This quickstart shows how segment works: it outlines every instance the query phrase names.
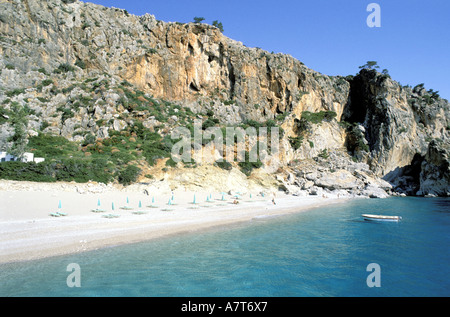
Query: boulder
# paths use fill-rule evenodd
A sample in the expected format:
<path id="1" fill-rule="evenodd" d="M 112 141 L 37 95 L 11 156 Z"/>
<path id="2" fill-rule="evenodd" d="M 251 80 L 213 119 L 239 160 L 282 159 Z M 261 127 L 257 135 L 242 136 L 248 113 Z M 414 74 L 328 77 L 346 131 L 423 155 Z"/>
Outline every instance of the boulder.
<path id="1" fill-rule="evenodd" d="M 317 186 L 329 189 L 329 190 L 342 189 L 356 189 L 361 188 L 365 185 L 351 173 L 345 170 L 339 170 L 334 172 L 325 174 L 315 180 L 314 183 Z"/>
<path id="2" fill-rule="evenodd" d="M 361 194 L 370 198 L 386 198 L 390 196 L 381 188 L 373 185 L 372 185 L 367 185 L 361 192 Z"/>

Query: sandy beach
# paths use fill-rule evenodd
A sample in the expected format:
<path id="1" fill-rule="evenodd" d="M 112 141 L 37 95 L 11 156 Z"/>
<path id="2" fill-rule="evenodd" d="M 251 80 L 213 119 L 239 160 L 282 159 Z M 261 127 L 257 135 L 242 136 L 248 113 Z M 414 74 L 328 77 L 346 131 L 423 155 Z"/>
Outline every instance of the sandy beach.
<path id="1" fill-rule="evenodd" d="M 30 260 L 46 257 L 86 251 L 104 247 L 136 242 L 205 229 L 274 216 L 300 212 L 325 205 L 345 202 L 348 198 L 308 196 L 304 197 L 288 196 L 281 192 L 268 192 L 263 195 L 259 192 L 222 193 L 217 192 L 177 190 L 160 192 L 148 190 L 143 186 L 133 186 L 126 188 L 117 188 L 111 185 L 100 186 L 93 184 L 82 185 L 71 183 L 42 184 L 25 182 L 0 181 L 0 263 Z M 49 215 L 58 211 L 66 215 L 58 216 Z M 94 212 L 95 209 L 105 210 L 102 212 Z M 276 204 L 272 202 L 274 195 Z M 240 202 L 235 205 L 234 200 Z"/>

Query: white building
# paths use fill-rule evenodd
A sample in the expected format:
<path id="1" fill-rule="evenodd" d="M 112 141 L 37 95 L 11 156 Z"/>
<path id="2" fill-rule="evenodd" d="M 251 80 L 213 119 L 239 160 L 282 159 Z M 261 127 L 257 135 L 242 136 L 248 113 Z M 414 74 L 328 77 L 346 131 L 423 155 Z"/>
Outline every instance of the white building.
<path id="1" fill-rule="evenodd" d="M 15 157 L 14 156 L 9 154 L 6 152 L 0 152 L 0 162 L 11 161 L 16 161 Z"/>
<path id="2" fill-rule="evenodd" d="M 37 157 L 35 158 L 33 153 L 29 153 L 29 152 L 24 153 L 22 159 L 16 157 L 6 152 L 0 152 L 0 162 L 16 161 L 29 162 L 34 162 L 39 163 L 45 161 L 45 159 L 43 158 L 39 158 Z"/>

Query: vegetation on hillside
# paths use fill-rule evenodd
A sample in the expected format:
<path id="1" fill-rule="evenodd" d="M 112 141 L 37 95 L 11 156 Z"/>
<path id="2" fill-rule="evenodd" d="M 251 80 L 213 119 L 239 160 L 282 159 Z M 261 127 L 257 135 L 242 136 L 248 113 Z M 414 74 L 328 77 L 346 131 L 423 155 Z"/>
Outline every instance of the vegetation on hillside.
<path id="1" fill-rule="evenodd" d="M 61 93 L 72 93 L 67 102 L 56 107 L 56 112 L 52 116 L 60 119 L 63 126 L 68 119 L 80 117 L 80 113 L 94 114 L 96 105 L 104 103 L 101 99 L 107 90 L 111 90 L 119 95 L 116 105 L 117 110 L 120 114 L 118 119 L 128 122 L 120 132 L 113 126 L 114 120 L 99 119 L 95 123 L 97 127 L 107 127 L 109 136 L 105 138 L 97 138 L 93 133 L 77 124 L 73 128 L 73 137 L 78 136 L 77 142 L 46 132 L 51 124 L 44 120 L 40 125 L 40 131 L 37 136 L 27 137 L 26 128 L 28 116 L 36 113 L 30 108 L 10 99 L 4 101 L 0 114 L 1 124 L 7 123 L 14 128 L 14 134 L 7 140 L 13 145 L 7 150 L 19 157 L 23 152 L 32 152 L 37 157 L 46 158 L 44 163 L 3 162 L 0 166 L 0 178 L 15 180 L 44 181 L 72 181 L 81 182 L 94 181 L 106 183 L 116 181 L 125 185 L 136 181 L 141 173 L 141 166 L 153 167 L 159 159 L 166 160 L 165 168 L 176 167 L 177 163 L 171 159 L 171 149 L 178 140 L 171 139 L 170 130 L 177 126 L 187 127 L 191 133 L 191 141 L 194 142 L 194 119 L 202 119 L 202 132 L 211 127 L 219 127 L 226 139 L 226 128 L 215 116 L 212 110 L 202 113 L 195 114 L 188 108 L 163 100 L 158 100 L 134 88 L 130 83 L 123 81 L 113 88 L 107 79 L 90 78 L 67 87 L 59 88 L 54 87 L 55 80 L 48 78 L 37 84 L 38 92 L 47 89 L 48 94 L 44 97 L 40 96 L 36 97 L 39 102 L 45 104 L 50 102 L 53 95 Z M 278 127 L 274 119 L 263 122 L 248 120 L 234 127 L 243 129 L 267 127 L 269 137 L 271 127 Z M 253 169 L 261 167 L 262 163 L 258 158 L 257 162 L 241 162 L 235 164 L 248 176 Z M 149 128 L 143 125 L 144 118 L 151 118 L 153 117 L 156 124 Z M 215 165 L 230 171 L 233 162 L 220 162 Z M 73 71 L 68 65 L 59 65 L 56 73 Z M 11 97 L 23 94 L 25 90 L 16 90 L 9 93 Z M 196 167 L 195 161 L 184 162 L 184 167 Z M 212 140 L 202 139 L 203 146 Z"/>

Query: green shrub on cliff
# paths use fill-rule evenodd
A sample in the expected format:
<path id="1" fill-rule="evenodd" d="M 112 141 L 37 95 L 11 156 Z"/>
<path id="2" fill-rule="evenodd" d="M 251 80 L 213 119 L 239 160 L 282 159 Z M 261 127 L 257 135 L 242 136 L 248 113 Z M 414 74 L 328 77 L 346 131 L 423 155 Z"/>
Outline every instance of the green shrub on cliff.
<path id="1" fill-rule="evenodd" d="M 302 114 L 301 119 L 297 121 L 297 126 L 300 134 L 308 131 L 312 129 L 312 125 L 319 124 L 324 121 L 330 121 L 336 117 L 337 116 L 336 112 L 332 111 L 322 111 L 315 113 L 307 111 L 303 111 Z"/>
<path id="2" fill-rule="evenodd" d="M 301 136 L 297 136 L 295 137 L 288 137 L 288 139 L 293 149 L 296 150 L 300 148 L 303 140 L 303 137 Z"/>
<path id="3" fill-rule="evenodd" d="M 118 182 L 124 185 L 128 185 L 136 181 L 139 174 L 141 170 L 137 167 L 133 165 L 128 165 L 123 169 L 118 172 Z"/>
<path id="4" fill-rule="evenodd" d="M 262 163 L 258 158 L 256 162 L 251 162 L 250 160 L 250 156 L 248 151 L 245 151 L 245 161 L 243 162 L 239 162 L 238 164 L 240 168 L 240 169 L 245 175 L 249 176 L 251 173 L 253 169 L 262 167 Z"/>

